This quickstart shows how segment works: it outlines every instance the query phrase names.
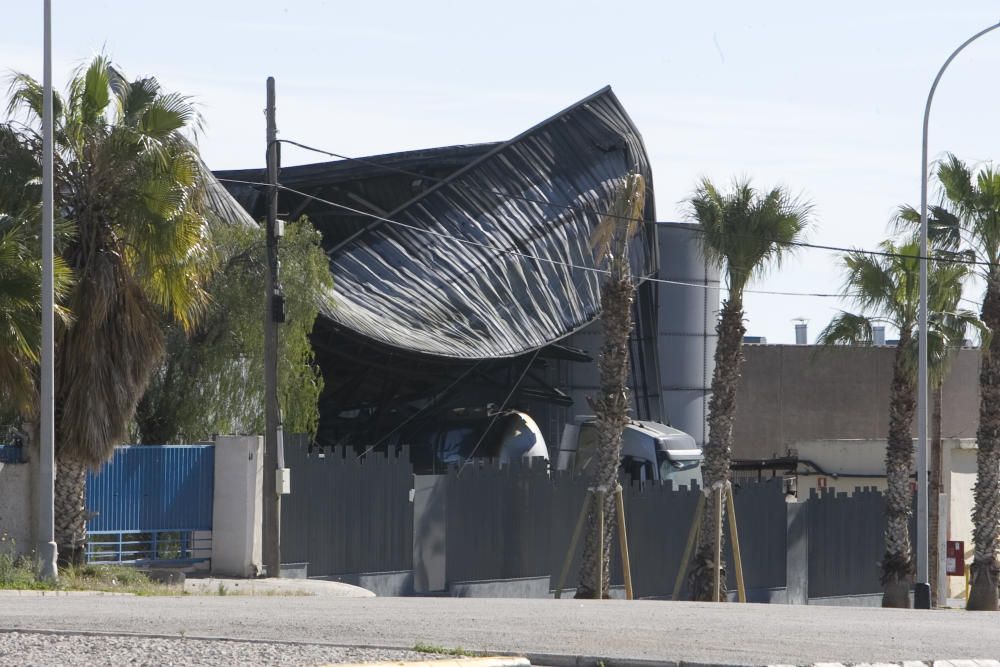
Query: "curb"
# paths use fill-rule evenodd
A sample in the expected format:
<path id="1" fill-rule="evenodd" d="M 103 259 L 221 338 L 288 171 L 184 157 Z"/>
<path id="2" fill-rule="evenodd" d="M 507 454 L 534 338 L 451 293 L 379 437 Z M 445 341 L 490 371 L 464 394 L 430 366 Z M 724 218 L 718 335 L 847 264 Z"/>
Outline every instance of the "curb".
<path id="1" fill-rule="evenodd" d="M 395 662 L 348 664 L 338 664 L 337 667 L 367 667 L 388 665 L 411 667 L 640 667 L 748 667 L 748 663 L 730 663 L 618 658 L 525 652 L 507 654 L 499 650 L 490 658 L 471 658 L 432 660 L 424 662 Z M 0 627 L 0 633 L 28 633 L 48 635 L 115 636 L 202 641 L 221 641 L 289 645 L 311 645 L 344 648 L 360 648 L 357 644 L 316 641 L 268 639 L 158 633 L 144 633 L 112 631 L 45 629 L 18 627 Z M 802 663 L 799 667 L 905 667 L 1000 667 L 1000 661 L 993 659 L 975 658 L 906 661 L 886 661 L 863 663 L 820 662 Z M 412 652 L 413 647 L 374 645 L 363 645 L 360 649 L 365 647 Z M 789 663 L 776 663 L 758 667 L 797 667 Z M 328 663 L 325 667 L 336 663 Z M 482 661 L 497 661 L 489 663 Z"/>
<path id="2" fill-rule="evenodd" d="M 329 663 L 317 667 L 386 667 L 390 666 L 399 667 L 531 667 L 531 663 L 527 659 L 519 657 L 474 657 L 472 658 L 462 658 L 420 661 L 408 661 L 404 662 L 394 661 L 389 661 L 365 663 Z"/>

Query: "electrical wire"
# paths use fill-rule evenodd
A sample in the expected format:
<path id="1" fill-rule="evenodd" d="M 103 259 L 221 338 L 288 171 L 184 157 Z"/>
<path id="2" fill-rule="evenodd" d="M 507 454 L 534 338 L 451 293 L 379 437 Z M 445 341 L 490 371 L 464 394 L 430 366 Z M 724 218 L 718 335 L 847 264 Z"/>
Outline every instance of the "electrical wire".
<path id="1" fill-rule="evenodd" d="M 852 252 L 871 256 L 888 257 L 902 257 L 916 259 L 925 259 L 938 262 L 993 267 L 992 263 L 979 260 L 954 257 L 941 257 L 914 255 L 836 246 L 798 241 L 771 239 L 764 239 L 775 244 L 836 252 Z M 380 168 L 385 170 L 445 184 L 448 179 L 429 175 L 388 165 L 363 158 L 354 157 L 318 148 L 289 139 L 277 139 L 276 142 L 289 144 L 313 152 L 327 156 Z M 511 199 L 528 203 L 578 212 L 587 212 L 581 206 L 570 204 L 564 204 L 503 192 L 498 190 L 469 183 L 459 183 L 451 182 L 450 186 L 482 191 L 506 199 Z M 631 222 L 656 225 L 661 224 L 672 224 L 668 221 L 651 221 L 613 214 L 605 212 L 604 217 Z M 754 236 L 730 233 L 727 235 L 739 238 L 759 238 Z M 704 230 L 693 226 L 693 232 L 705 234 Z"/>
<path id="2" fill-rule="evenodd" d="M 574 264 L 537 256 L 511 249 L 503 248 L 423 228 L 322 198 L 279 184 L 279 189 L 308 198 L 320 203 L 399 227 L 436 237 L 527 259 L 604 275 L 611 275 L 609 270 Z M 744 293 L 780 296 L 814 297 L 821 298 L 846 298 L 842 293 L 819 293 L 746 289 Z M 678 281 L 659 278 L 631 276 L 632 279 L 639 282 L 646 281 L 663 284 L 705 289 L 726 290 L 726 286 Z M 219 181 L 251 185 L 263 185 L 255 182 L 235 179 L 220 178 Z"/>

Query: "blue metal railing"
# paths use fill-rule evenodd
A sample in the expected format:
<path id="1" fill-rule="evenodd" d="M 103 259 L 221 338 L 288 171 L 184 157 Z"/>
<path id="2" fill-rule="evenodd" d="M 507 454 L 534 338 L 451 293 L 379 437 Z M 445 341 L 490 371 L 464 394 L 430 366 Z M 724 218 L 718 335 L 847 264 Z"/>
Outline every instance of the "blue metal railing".
<path id="1" fill-rule="evenodd" d="M 198 531 L 153 531 L 146 533 L 131 533 L 98 531 L 89 534 L 85 553 L 88 563 L 110 563 L 143 565 L 148 564 L 193 563 L 210 559 L 212 538 L 210 534 Z"/>
<path id="2" fill-rule="evenodd" d="M 113 458 L 96 473 L 88 473 L 87 484 L 88 535 L 87 558 L 92 562 L 140 563 L 169 561 L 188 562 L 206 559 L 210 554 L 212 519 L 214 484 L 214 445 L 173 446 L 125 446 L 117 448 Z"/>

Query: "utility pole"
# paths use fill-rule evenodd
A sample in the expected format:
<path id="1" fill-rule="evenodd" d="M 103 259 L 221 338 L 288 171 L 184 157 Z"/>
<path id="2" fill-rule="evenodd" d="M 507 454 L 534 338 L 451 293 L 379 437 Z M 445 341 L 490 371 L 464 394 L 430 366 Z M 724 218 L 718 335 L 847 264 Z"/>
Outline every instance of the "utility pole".
<path id="1" fill-rule="evenodd" d="M 53 241 L 54 192 L 52 71 L 51 38 L 51 0 L 45 0 L 43 12 L 44 29 L 43 48 L 43 99 L 42 128 L 43 140 L 42 172 L 42 245 L 41 316 L 42 321 L 40 399 L 40 425 L 37 533 L 39 568 L 39 577 L 53 582 L 57 577 L 57 548 L 54 535 L 54 487 L 55 473 L 54 450 L 54 293 L 53 264 L 54 260 Z"/>
<path id="2" fill-rule="evenodd" d="M 275 115 L 275 79 L 269 76 L 266 83 L 266 113 L 268 202 L 266 224 L 266 259 L 264 333 L 265 432 L 263 468 L 263 523 L 262 548 L 263 564 L 269 577 L 280 577 L 281 550 L 280 544 L 281 490 L 278 485 L 278 477 L 283 471 L 283 458 L 280 417 L 277 388 L 278 344 L 278 324 L 284 321 L 284 298 L 280 291 L 278 253 L 278 241 L 281 229 L 277 219 L 278 203 L 278 177 L 280 158 Z"/>

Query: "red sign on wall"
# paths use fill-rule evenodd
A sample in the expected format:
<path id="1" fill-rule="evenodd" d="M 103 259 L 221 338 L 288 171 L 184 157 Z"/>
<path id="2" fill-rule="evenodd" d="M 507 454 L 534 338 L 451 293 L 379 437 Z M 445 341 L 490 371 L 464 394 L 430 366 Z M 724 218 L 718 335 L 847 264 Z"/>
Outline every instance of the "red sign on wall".
<path id="1" fill-rule="evenodd" d="M 948 541 L 946 551 L 946 573 L 950 576 L 964 576 L 965 572 L 964 541 Z"/>

